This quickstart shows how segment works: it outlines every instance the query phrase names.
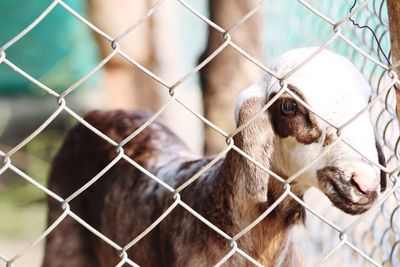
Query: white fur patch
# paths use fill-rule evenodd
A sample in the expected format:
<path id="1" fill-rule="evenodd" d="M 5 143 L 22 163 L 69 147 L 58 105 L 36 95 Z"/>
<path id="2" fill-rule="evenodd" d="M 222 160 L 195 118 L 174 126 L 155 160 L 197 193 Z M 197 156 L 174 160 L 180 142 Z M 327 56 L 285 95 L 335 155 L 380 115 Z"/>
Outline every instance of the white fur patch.
<path id="1" fill-rule="evenodd" d="M 347 58 L 327 50 L 323 51 L 287 79 L 286 82 L 298 88 L 305 97 L 308 103 L 317 113 L 330 121 L 336 126 L 340 126 L 355 115 L 366 106 L 372 90 L 366 79 Z M 345 172 L 354 172 L 360 175 L 363 183 L 373 186 L 379 182 L 379 174 L 377 168 L 373 168 L 362 162 L 358 154 L 343 143 L 338 143 L 329 153 L 307 170 L 304 174 L 297 178 L 298 185 L 316 186 L 316 170 L 329 166 L 334 166 Z M 325 150 L 322 145 L 323 137 L 319 143 L 306 145 L 298 143 L 294 138 L 277 138 L 272 163 L 276 169 L 289 176 L 293 174 L 319 156 Z M 365 112 L 349 125 L 345 127 L 341 133 L 345 140 L 349 143 L 358 151 L 374 162 L 378 162 L 373 125 L 370 120 L 368 112 Z M 280 76 L 284 75 L 313 53 L 318 48 L 301 48 L 289 51 L 276 60 L 271 68 Z M 264 91 L 266 97 L 280 89 L 279 80 L 266 73 Z M 324 121 L 315 117 L 322 132 L 333 130 Z"/>
<path id="2" fill-rule="evenodd" d="M 259 80 L 243 91 L 240 94 L 237 99 L 235 109 L 235 117 L 236 125 L 238 125 L 239 119 L 239 115 L 242 105 L 248 100 L 256 98 L 265 99 L 267 95 L 266 94 L 266 87 L 264 84 L 264 78 L 259 79 Z"/>

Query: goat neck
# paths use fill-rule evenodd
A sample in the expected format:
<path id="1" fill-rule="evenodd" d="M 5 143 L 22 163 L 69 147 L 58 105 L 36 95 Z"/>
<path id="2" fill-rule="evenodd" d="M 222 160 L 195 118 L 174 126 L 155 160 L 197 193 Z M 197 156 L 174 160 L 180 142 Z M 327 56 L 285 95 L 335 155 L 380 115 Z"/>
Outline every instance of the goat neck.
<path id="1" fill-rule="evenodd" d="M 279 182 L 272 178 L 270 180 L 268 174 L 244 156 L 233 150 L 231 150 L 227 155 L 220 172 L 219 177 L 227 179 L 232 179 L 232 183 L 229 183 L 232 187 L 233 196 L 231 201 L 232 209 L 232 216 L 234 228 L 239 231 L 246 227 L 266 211 L 269 207 L 283 191 L 283 185 Z M 252 94 L 240 103 L 240 109 L 237 113 L 237 122 L 238 126 L 242 125 L 255 116 L 257 116 L 254 121 L 234 136 L 234 144 L 253 159 L 264 167 L 269 168 L 274 146 L 274 133 L 271 125 L 270 118 L 267 112 L 263 112 L 259 114 L 264 105 L 264 98 L 256 95 Z M 291 227 L 294 223 L 287 223 L 288 214 L 277 214 L 284 209 L 277 208 L 271 213 L 264 220 L 253 229 L 238 240 L 240 246 L 253 248 L 249 253 L 256 258 L 263 262 L 264 266 L 275 266 L 280 260 L 278 259 L 285 259 L 285 264 L 293 258 L 288 251 L 292 251 L 292 245 L 288 240 L 288 234 Z M 293 204 L 291 200 L 286 199 L 280 204 L 285 207 L 289 207 Z M 245 94 L 249 94 L 248 90 Z"/>

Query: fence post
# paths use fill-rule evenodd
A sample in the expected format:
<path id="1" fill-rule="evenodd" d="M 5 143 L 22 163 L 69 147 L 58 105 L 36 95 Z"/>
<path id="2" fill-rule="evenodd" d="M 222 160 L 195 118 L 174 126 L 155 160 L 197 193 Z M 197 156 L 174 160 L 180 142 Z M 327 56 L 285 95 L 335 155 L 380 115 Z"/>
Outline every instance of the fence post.
<path id="1" fill-rule="evenodd" d="M 235 128 L 233 115 L 236 96 L 259 76 L 258 69 L 250 62 L 231 47 L 228 47 L 223 51 L 203 68 L 200 74 L 203 96 L 205 117 L 226 131 L 230 132 Z M 226 29 L 238 21 L 258 3 L 258 0 L 234 0 L 230 1 L 222 0 L 208 0 L 211 20 Z M 260 11 L 242 25 L 231 32 L 234 41 L 242 47 L 254 57 L 261 58 L 261 48 L 262 38 L 261 33 L 262 23 Z M 205 154 L 214 154 L 219 152 L 226 147 L 225 140 L 211 128 L 205 128 Z M 205 58 L 213 52 L 224 40 L 221 33 L 209 27 L 207 46 L 200 59 L 201 60 Z"/>
<path id="2" fill-rule="evenodd" d="M 388 15 L 389 21 L 389 25 L 391 44 L 391 55 L 393 63 L 394 63 L 400 60 L 400 0 L 387 0 Z M 400 119 L 400 92 L 396 87 L 396 100 L 397 104 L 396 107 L 396 111 L 398 119 Z M 398 75 L 400 76 L 400 66 L 395 69 Z"/>

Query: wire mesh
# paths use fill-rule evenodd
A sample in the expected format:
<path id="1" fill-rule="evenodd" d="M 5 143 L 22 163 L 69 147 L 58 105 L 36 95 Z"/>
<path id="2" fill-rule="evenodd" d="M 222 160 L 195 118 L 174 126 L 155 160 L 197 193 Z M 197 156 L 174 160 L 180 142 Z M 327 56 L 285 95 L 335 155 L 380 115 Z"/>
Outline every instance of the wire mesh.
<path id="1" fill-rule="evenodd" d="M 388 45 L 389 36 L 384 1 L 360 1 L 352 11 L 339 18 L 333 18 L 321 11 L 316 3 L 302 0 L 297 0 L 307 11 L 323 20 L 330 27 L 330 33 L 322 43 L 319 49 L 303 62 L 281 76 L 253 57 L 236 43 L 230 34 L 267 5 L 267 1 L 262 1 L 247 14 L 230 27 L 224 29 L 199 12 L 184 0 L 175 0 L 183 7 L 209 26 L 220 33 L 224 41 L 218 48 L 194 68 L 173 83 L 169 83 L 125 53 L 118 43 L 133 31 L 162 7 L 163 0 L 156 1 L 144 16 L 117 36 L 111 36 L 82 16 L 62 0 L 54 0 L 38 18 L 12 39 L 0 48 L 0 63 L 8 67 L 34 84 L 46 93 L 54 98 L 59 107 L 30 135 L 8 151 L 0 151 L 3 164 L 0 169 L 0 175 L 8 170 L 25 180 L 58 202 L 63 212 L 36 240 L 10 258 L 0 255 L 0 259 L 7 266 L 11 266 L 51 233 L 67 216 L 79 223 L 94 235 L 120 254 L 120 262 L 115 266 L 138 266 L 129 256 L 128 250 L 142 239 L 160 223 L 178 206 L 182 207 L 224 239 L 231 246 L 231 250 L 214 265 L 221 266 L 235 255 L 239 255 L 251 264 L 258 266 L 263 266 L 238 246 L 237 240 L 249 231 L 272 212 L 285 198 L 291 198 L 302 205 L 322 227 L 327 236 L 334 234 L 338 242 L 335 246 L 324 252 L 319 265 L 323 265 L 344 252 L 344 248 L 348 249 L 350 260 L 361 264 L 365 261 L 375 266 L 400 266 L 400 201 L 399 182 L 397 177 L 399 153 L 398 149 L 400 141 L 395 109 L 395 92 L 393 87 L 400 80 L 385 60 L 373 39 L 368 36 L 366 31 L 361 31 L 348 23 L 348 18 L 356 17 L 363 12 L 369 23 L 373 21 L 375 32 L 384 47 Z M 364 157 L 368 161 L 390 174 L 390 185 L 387 191 L 373 208 L 363 215 L 349 221 L 342 227 L 319 211 L 308 205 L 291 191 L 291 182 L 310 166 L 305 167 L 286 180 L 264 166 L 234 144 L 233 137 L 250 124 L 245 124 L 232 133 L 226 132 L 197 112 L 179 98 L 177 93 L 182 85 L 225 49 L 231 47 L 263 71 L 275 77 L 284 85 L 287 79 L 334 42 L 348 49 L 354 62 L 369 79 L 372 88 L 376 89 L 372 102 L 362 112 L 367 112 L 371 107 L 371 114 L 377 130 L 385 145 L 385 153 L 388 157 L 388 167 L 381 166 Z M 113 51 L 88 73 L 61 93 L 58 93 L 30 75 L 7 58 L 7 50 L 38 25 L 56 7 L 61 7 L 103 38 L 109 41 Z M 113 58 L 118 55 L 163 86 L 169 93 L 170 97 L 159 110 L 138 129 L 121 142 L 118 143 L 88 123 L 69 106 L 68 95 L 80 86 Z M 224 157 L 230 150 L 234 150 L 284 185 L 284 193 L 256 220 L 234 236 L 229 235 L 206 219 L 182 200 L 180 193 L 197 179 L 220 159 Z M 126 244 L 117 244 L 86 222 L 70 209 L 69 203 L 75 198 L 90 187 L 118 162 L 122 160 L 126 161 L 170 192 L 174 200 L 168 209 L 139 235 Z M 115 147 L 117 153 L 114 159 L 88 182 L 78 190 L 64 199 L 59 196 L 18 168 L 13 162 L 13 155 L 41 133 L 62 111 L 67 113 L 102 139 Z M 197 173 L 176 189 L 172 187 L 137 163 L 124 152 L 124 145 L 134 138 L 159 117 L 173 103 L 179 105 L 217 132 L 226 139 L 227 147 Z M 337 130 L 342 130 L 363 113 L 358 114 L 340 126 L 331 123 L 283 86 L 281 93 L 287 93 Z M 265 111 L 277 98 L 273 98 L 255 117 Z M 337 140 L 353 147 L 343 139 Z"/>

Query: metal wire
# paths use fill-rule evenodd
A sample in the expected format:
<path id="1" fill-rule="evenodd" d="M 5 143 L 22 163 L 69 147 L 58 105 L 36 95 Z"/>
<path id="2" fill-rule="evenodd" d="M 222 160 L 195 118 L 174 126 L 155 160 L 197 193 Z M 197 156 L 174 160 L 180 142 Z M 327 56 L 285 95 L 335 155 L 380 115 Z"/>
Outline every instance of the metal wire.
<path id="1" fill-rule="evenodd" d="M 346 246 L 354 253 L 374 266 L 389 265 L 395 266 L 399 262 L 400 232 L 400 213 L 400 206 L 399 180 L 396 173 L 399 169 L 399 136 L 396 115 L 392 108 L 394 96 L 392 86 L 400 81 L 392 72 L 393 68 L 384 62 L 382 47 L 366 39 L 363 33 L 355 31 L 351 37 L 345 35 L 342 30 L 349 19 L 354 22 L 353 17 L 362 12 L 367 12 L 371 18 L 375 18 L 379 23 L 373 31 L 377 32 L 379 27 L 384 29 L 379 37 L 373 40 L 383 40 L 384 36 L 388 36 L 387 23 L 383 15 L 383 0 L 376 6 L 377 1 L 357 1 L 358 5 L 338 20 L 333 19 L 308 1 L 298 0 L 309 12 L 331 26 L 331 37 L 321 43 L 320 47 L 312 55 L 280 77 L 258 60 L 251 56 L 237 44 L 230 34 L 242 26 L 252 16 L 265 7 L 267 1 L 262 1 L 234 24 L 225 29 L 209 19 L 183 0 L 175 1 L 212 28 L 218 31 L 224 39 L 223 43 L 203 61 L 173 84 L 169 84 L 125 53 L 118 43 L 150 17 L 161 7 L 164 0 L 157 1 L 142 18 L 114 38 L 85 18 L 62 0 L 56 0 L 51 3 L 39 17 L 13 38 L 0 48 L 0 63 L 14 71 L 37 86 L 47 94 L 54 97 L 59 106 L 35 131 L 7 152 L 0 151 L 4 163 L 0 167 L 0 175 L 8 169 L 60 203 L 63 212 L 54 223 L 47 228 L 36 240 L 10 258 L 0 256 L 0 261 L 10 266 L 51 233 L 54 228 L 68 216 L 86 228 L 94 235 L 119 253 L 120 261 L 116 266 L 127 264 L 131 266 L 139 266 L 130 259 L 127 251 L 149 233 L 179 205 L 222 237 L 231 245 L 231 249 L 214 266 L 221 266 L 236 254 L 255 266 L 262 266 L 259 262 L 244 252 L 238 245 L 237 241 L 270 214 L 285 198 L 292 198 L 337 234 L 339 243 L 320 259 L 321 265 L 337 254 Z M 375 118 L 376 126 L 386 148 L 390 151 L 389 164 L 387 168 L 365 157 L 363 159 L 391 174 L 392 187 L 371 210 L 344 227 L 332 222 L 295 195 L 291 190 L 290 183 L 312 165 L 315 161 L 304 167 L 286 180 L 271 171 L 235 145 L 232 137 L 244 129 L 272 104 L 283 92 L 290 94 L 316 115 L 329 124 L 339 132 L 364 113 L 377 106 L 380 110 Z M 284 85 L 289 77 L 302 68 L 322 51 L 338 39 L 358 53 L 355 57 L 362 57 L 364 66 L 368 62 L 374 66 L 369 74 L 371 84 L 376 90 L 376 97 L 367 106 L 341 126 L 334 125 L 285 87 L 272 99 L 263 108 L 249 123 L 241 126 L 229 135 L 174 95 L 175 90 L 191 77 L 197 73 L 227 47 L 231 47 L 256 66 L 276 78 Z M 170 94 L 169 100 L 150 118 L 140 127 L 120 143 L 113 140 L 87 122 L 68 106 L 67 96 L 93 75 L 116 55 L 120 55 L 134 66 L 166 88 Z M 24 71 L 6 57 L 6 51 L 25 35 L 35 28 L 57 6 L 63 8 L 82 23 L 110 42 L 113 51 L 77 82 L 59 94 Z M 90 187 L 120 160 L 124 160 L 168 190 L 174 200 L 167 210 L 149 226 L 129 243 L 120 245 L 111 240 L 70 210 L 69 202 Z M 94 133 L 117 149 L 117 155 L 107 166 L 76 191 L 65 199 L 59 196 L 16 167 L 12 161 L 13 154 L 23 148 L 64 111 Z M 282 184 L 284 191 L 271 206 L 252 222 L 232 237 L 213 224 L 184 202 L 180 197 L 180 192 L 189 186 L 232 149 Z M 177 188 L 172 187 L 137 163 L 124 153 L 123 146 L 134 138 L 160 116 L 171 103 L 177 103 L 227 139 L 227 147 L 197 173 Z M 373 232 L 379 232 L 372 242 L 364 242 L 362 238 L 352 239 L 351 235 L 358 225 L 364 223 L 366 218 L 371 216 L 376 210 L 380 211 L 372 218 Z M 390 234 L 390 251 L 382 250 L 379 254 L 375 253 L 388 239 L 383 236 Z M 347 141 L 340 138 L 332 146 L 339 142 L 343 142 L 356 151 Z M 379 218 L 388 223 L 383 226 L 377 226 Z M 394 62 L 393 67 L 398 66 L 400 62 Z M 376 82 L 377 72 L 381 78 Z"/>

